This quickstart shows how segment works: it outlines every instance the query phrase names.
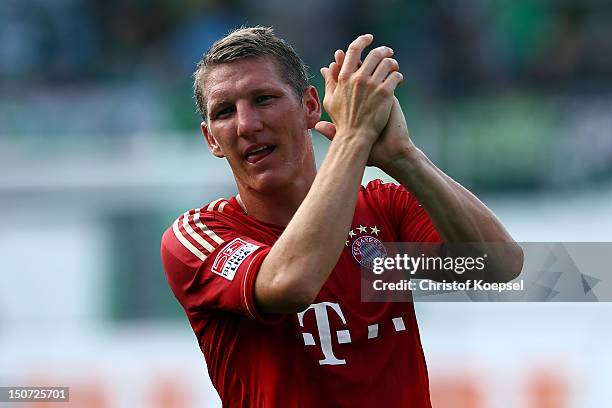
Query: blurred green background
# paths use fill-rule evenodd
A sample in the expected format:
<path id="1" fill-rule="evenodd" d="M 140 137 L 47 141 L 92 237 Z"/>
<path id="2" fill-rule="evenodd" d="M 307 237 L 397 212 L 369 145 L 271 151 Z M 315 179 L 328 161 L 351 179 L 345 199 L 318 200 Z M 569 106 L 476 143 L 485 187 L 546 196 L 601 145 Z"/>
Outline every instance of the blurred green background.
<path id="1" fill-rule="evenodd" d="M 0 255 L 3 260 L 0 294 L 0 385 L 64 385 L 73 387 L 73 406 L 220 406 L 184 314 L 168 289 L 159 260 L 159 240 L 165 228 L 183 211 L 236 193 L 229 167 L 209 154 L 201 136 L 191 90 L 194 65 L 213 41 L 239 25 L 269 25 L 294 45 L 309 67 L 313 82 L 324 95 L 318 68 L 329 63 L 336 49 L 345 47 L 358 33 L 373 32 L 376 44 L 391 45 L 407 81 L 397 90 L 414 140 L 440 168 L 476 193 L 498 214 L 515 238 L 522 241 L 612 241 L 612 2 L 601 0 L 427 1 L 371 0 L 327 2 L 312 0 L 292 4 L 280 1 L 58 0 L 1 0 L 0 5 Z M 429 304 L 416 305 L 432 381 L 434 406 L 491 407 L 599 407 L 605 405 L 612 356 L 604 345 L 612 339 L 608 305 L 471 305 Z M 314 133 L 318 162 L 324 157 L 328 141 Z M 375 170 L 368 170 L 366 178 L 385 177 Z"/>

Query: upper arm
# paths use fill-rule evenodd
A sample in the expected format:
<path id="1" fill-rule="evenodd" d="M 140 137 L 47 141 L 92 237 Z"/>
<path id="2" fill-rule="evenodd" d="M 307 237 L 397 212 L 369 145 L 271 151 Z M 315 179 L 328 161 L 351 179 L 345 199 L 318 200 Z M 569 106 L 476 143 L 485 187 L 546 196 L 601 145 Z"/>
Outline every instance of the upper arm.
<path id="1" fill-rule="evenodd" d="M 401 187 L 396 193 L 399 206 L 399 214 L 400 220 L 399 224 L 401 241 L 410 242 L 442 242 L 440 236 L 428 214 L 420 203 L 408 191 Z"/>
<path id="2" fill-rule="evenodd" d="M 376 200 L 383 206 L 382 210 L 395 228 L 399 242 L 440 242 L 442 241 L 431 219 L 423 207 L 410 192 L 406 190 L 403 186 L 392 183 L 383 183 L 379 180 L 375 180 L 368 185 L 372 192 L 377 195 Z"/>
<path id="3" fill-rule="evenodd" d="M 206 213 L 192 210 L 178 218 L 162 237 L 161 255 L 167 279 L 173 292 L 188 314 L 217 310 L 241 314 L 257 319 L 265 319 L 258 313 L 254 297 L 254 284 L 261 265 L 271 247 L 239 233 L 231 226 Z"/>

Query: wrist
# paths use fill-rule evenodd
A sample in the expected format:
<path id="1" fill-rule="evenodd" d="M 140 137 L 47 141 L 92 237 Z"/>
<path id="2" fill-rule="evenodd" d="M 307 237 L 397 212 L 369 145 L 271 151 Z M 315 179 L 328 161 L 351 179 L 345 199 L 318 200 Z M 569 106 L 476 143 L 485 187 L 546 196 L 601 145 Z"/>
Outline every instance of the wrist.
<path id="1" fill-rule="evenodd" d="M 333 145 L 344 146 L 351 149 L 363 150 L 369 153 L 377 137 L 373 132 L 361 129 L 338 129 L 331 144 Z"/>
<path id="2" fill-rule="evenodd" d="M 380 132 L 375 130 L 368 126 L 337 126 L 337 131 L 334 139 L 339 138 L 349 140 L 353 140 L 358 143 L 362 143 L 366 144 L 370 146 L 379 138 Z"/>
<path id="3" fill-rule="evenodd" d="M 405 175 L 407 172 L 413 174 L 416 169 L 423 164 L 424 153 L 412 143 L 411 143 L 403 147 L 379 168 L 396 180 L 401 175 Z"/>

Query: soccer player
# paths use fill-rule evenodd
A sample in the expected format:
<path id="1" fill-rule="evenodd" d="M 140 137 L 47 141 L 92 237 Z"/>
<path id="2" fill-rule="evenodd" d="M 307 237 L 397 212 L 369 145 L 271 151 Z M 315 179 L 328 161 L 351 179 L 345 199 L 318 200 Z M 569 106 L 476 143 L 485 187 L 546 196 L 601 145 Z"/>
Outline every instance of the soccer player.
<path id="1" fill-rule="evenodd" d="M 336 52 L 336 61 L 320 71 L 325 78 L 324 106 L 334 123 L 320 122 L 321 106 L 316 89 L 309 85 L 304 65 L 289 44 L 275 36 L 270 28 L 242 28 L 215 42 L 197 66 L 194 89 L 198 107 L 203 119 L 201 129 L 213 156 L 227 159 L 237 183 L 237 196 L 217 200 L 181 215 L 163 235 L 161 253 L 169 285 L 185 310 L 207 362 L 209 373 L 225 407 L 315 407 L 430 406 L 427 371 L 413 307 L 410 303 L 360 302 L 360 267 L 366 258 L 361 250 L 388 241 L 433 242 L 475 242 L 479 241 L 514 242 L 499 221 L 478 199 L 435 167 L 412 143 L 394 90 L 403 79 L 390 47 L 374 47 L 361 62 L 363 50 L 373 43 L 373 35 L 365 34 L 352 41 L 346 52 Z M 320 170 L 316 170 L 310 132 L 314 127 L 333 140 Z M 399 181 L 401 185 L 373 181 L 363 188 L 360 183 L 366 164 L 377 166 Z M 500 263 L 500 272 L 509 281 L 521 270 L 519 263 Z"/>

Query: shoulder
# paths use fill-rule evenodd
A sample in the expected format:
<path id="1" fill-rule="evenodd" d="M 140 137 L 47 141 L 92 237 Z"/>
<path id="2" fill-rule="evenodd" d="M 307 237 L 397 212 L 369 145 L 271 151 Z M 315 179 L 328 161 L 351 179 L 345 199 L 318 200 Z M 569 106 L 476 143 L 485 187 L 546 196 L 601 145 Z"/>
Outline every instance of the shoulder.
<path id="1" fill-rule="evenodd" d="M 369 205 L 379 209 L 385 213 L 390 212 L 395 213 L 400 218 L 407 214 L 412 214 L 421 210 L 421 205 L 411 192 L 407 190 L 404 186 L 391 182 L 385 182 L 379 179 L 376 179 L 369 182 L 361 191 L 361 200 Z"/>
<path id="2" fill-rule="evenodd" d="M 391 199 L 395 196 L 400 195 L 405 195 L 412 196 L 404 187 L 393 182 L 386 182 L 380 179 L 376 179 L 369 182 L 365 187 L 363 185 L 361 188 L 361 195 L 366 198 L 378 200 L 383 199 Z"/>
<path id="3" fill-rule="evenodd" d="M 393 182 L 387 182 L 380 179 L 374 179 L 367 183 L 365 187 L 362 186 L 362 190 L 366 192 L 385 191 L 397 191 L 401 190 L 406 191 L 403 186 L 397 184 Z"/>
<path id="4" fill-rule="evenodd" d="M 219 246 L 224 243 L 223 232 L 240 227 L 238 222 L 232 222 L 232 218 L 227 216 L 220 217 L 221 214 L 231 213 L 228 200 L 224 199 L 218 199 L 199 208 L 189 210 L 177 217 L 174 221 L 165 231 L 162 237 L 161 244 L 162 257 L 166 264 L 166 257 L 195 268 L 202 262 Z"/>

